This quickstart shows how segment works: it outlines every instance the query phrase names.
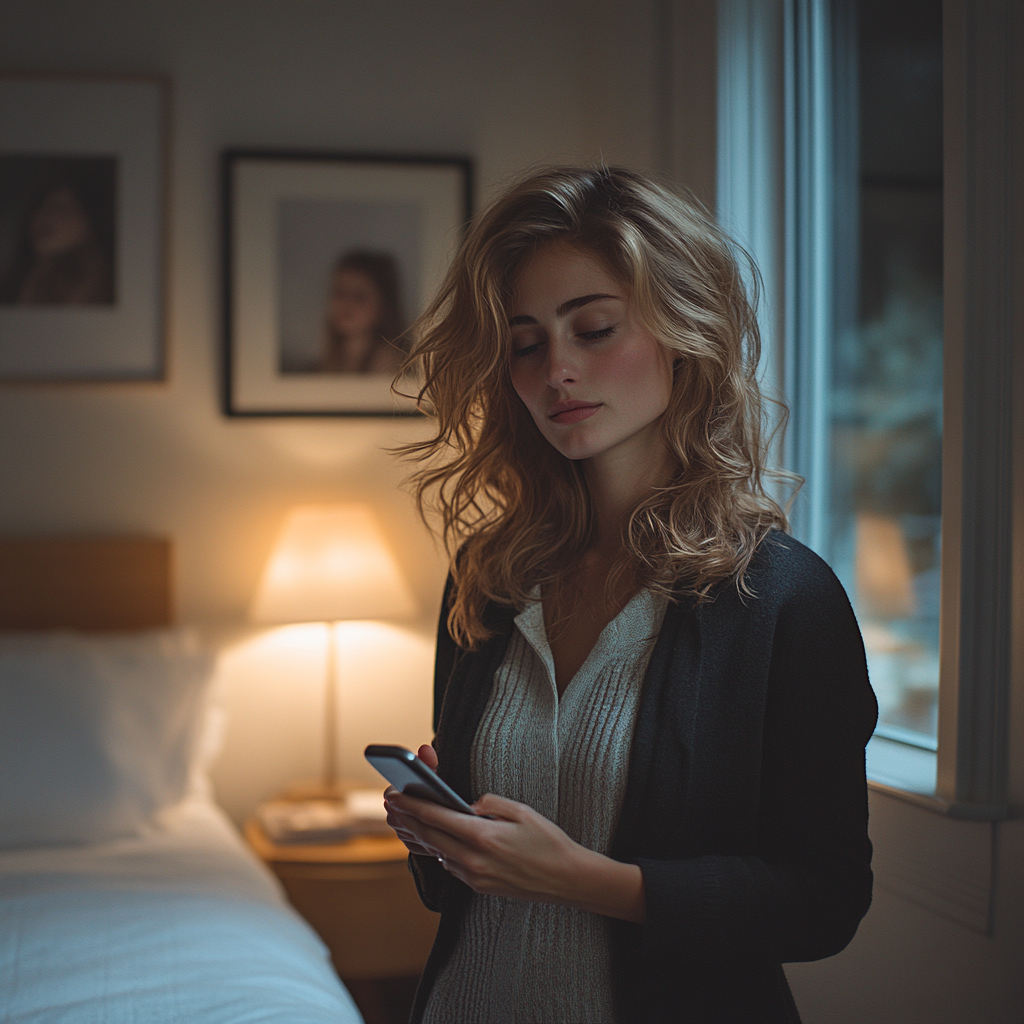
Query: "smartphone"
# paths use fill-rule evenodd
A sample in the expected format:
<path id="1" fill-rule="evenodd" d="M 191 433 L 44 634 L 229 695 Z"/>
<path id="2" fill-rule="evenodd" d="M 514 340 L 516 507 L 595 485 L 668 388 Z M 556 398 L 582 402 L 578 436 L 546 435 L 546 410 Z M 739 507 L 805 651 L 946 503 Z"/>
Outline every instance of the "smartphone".
<path id="1" fill-rule="evenodd" d="M 475 815 L 475 811 L 450 787 L 414 754 L 406 748 L 390 745 L 369 745 L 363 754 L 372 766 L 391 784 L 404 794 L 430 800 L 457 811 Z"/>

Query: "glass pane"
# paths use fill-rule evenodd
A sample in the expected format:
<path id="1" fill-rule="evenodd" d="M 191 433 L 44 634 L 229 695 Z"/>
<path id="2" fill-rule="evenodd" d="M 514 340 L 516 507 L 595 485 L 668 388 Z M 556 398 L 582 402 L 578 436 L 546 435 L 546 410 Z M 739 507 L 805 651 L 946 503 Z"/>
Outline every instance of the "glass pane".
<path id="1" fill-rule="evenodd" d="M 933 748 L 937 729 L 942 388 L 942 129 L 941 2 L 857 2 L 859 101 L 859 223 L 858 300 L 855 326 L 839 334 L 833 354 L 831 516 L 831 559 L 852 595 L 864 635 L 872 681 L 881 704 L 879 734 Z"/>

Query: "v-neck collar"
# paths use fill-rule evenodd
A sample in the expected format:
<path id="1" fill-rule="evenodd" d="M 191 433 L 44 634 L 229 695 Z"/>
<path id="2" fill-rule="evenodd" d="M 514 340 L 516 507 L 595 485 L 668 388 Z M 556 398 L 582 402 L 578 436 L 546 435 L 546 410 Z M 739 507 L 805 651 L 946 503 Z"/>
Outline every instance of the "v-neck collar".
<path id="1" fill-rule="evenodd" d="M 667 600 L 644 589 L 639 590 L 606 625 L 577 671 L 569 681 L 560 697 L 557 688 L 555 666 L 546 628 L 539 586 L 535 587 L 528 604 L 512 621 L 534 651 L 545 668 L 556 702 L 564 701 L 578 679 L 594 676 L 597 668 L 605 663 L 612 654 L 626 646 L 647 643 L 660 629 Z"/>

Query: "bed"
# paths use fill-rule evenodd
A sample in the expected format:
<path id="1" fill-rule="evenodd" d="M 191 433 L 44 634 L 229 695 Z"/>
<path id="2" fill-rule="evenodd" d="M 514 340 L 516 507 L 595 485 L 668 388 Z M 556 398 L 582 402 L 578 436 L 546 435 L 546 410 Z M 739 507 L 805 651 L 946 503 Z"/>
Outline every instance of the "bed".
<path id="1" fill-rule="evenodd" d="M 116 1024 L 134 1022 L 357 1024 L 361 1016 L 334 972 L 320 939 L 288 905 L 277 884 L 210 798 L 202 773 L 210 742 L 205 694 L 213 660 L 187 632 L 170 630 L 170 546 L 162 540 L 107 539 L 100 541 L 0 541 L 0 875 L 0 1020 L 7 1024 Z"/>

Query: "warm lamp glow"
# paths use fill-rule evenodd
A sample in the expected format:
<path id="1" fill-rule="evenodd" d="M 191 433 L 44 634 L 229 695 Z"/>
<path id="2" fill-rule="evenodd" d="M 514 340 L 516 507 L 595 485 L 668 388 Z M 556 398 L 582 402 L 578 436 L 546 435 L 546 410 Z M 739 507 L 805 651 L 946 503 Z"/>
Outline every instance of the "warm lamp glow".
<path id="1" fill-rule="evenodd" d="M 855 566 L 858 603 L 867 615 L 882 618 L 903 618 L 913 614 L 916 606 L 911 565 L 905 537 L 899 523 L 893 518 L 869 514 L 859 514 L 856 520 L 856 545 Z"/>
<path id="2" fill-rule="evenodd" d="M 286 520 L 265 569 L 253 603 L 251 617 L 255 622 L 270 623 L 407 618 L 416 615 L 416 605 L 410 590 L 369 508 L 361 505 L 303 506 L 292 511 Z"/>
<path id="3" fill-rule="evenodd" d="M 334 623 L 340 620 L 394 619 L 415 616 L 417 606 L 383 535 L 368 508 L 361 505 L 326 505 L 295 508 L 287 517 L 261 579 L 251 611 L 252 620 L 263 623 L 294 623 L 318 621 L 327 623 L 324 725 L 324 762 L 322 784 L 317 795 L 327 799 L 338 797 L 337 754 L 337 724 L 338 688 L 337 655 Z"/>

